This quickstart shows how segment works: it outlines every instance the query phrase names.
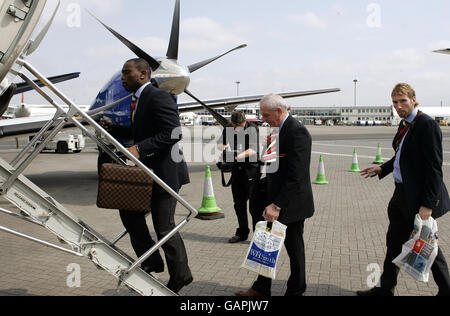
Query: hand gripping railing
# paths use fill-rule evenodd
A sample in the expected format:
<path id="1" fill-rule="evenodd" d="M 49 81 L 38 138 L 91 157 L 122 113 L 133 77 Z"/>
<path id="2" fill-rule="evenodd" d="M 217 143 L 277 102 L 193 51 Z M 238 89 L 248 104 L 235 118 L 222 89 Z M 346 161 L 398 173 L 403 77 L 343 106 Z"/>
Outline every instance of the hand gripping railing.
<path id="1" fill-rule="evenodd" d="M 105 143 L 83 125 L 75 116 L 79 116 L 84 121 L 102 135 L 104 136 L 107 141 L 126 157 L 147 174 L 160 186 L 183 206 L 189 211 L 189 215 L 183 220 L 170 232 L 133 263 L 128 269 L 122 271 L 122 275 L 128 274 L 134 270 L 144 261 L 149 257 L 178 232 L 193 218 L 198 214 L 197 210 L 193 207 L 148 168 L 138 159 L 131 154 L 127 149 L 106 131 L 93 119 L 85 113 L 48 80 L 36 70 L 33 66 L 23 59 L 18 59 L 16 63 L 25 68 L 64 102 L 69 106 L 67 112 L 60 106 L 47 94 L 22 73 L 16 73 L 32 86 L 35 90 L 55 107 L 58 108 L 52 123 L 48 123 L 31 142 L 13 161 L 15 165 L 37 141 L 37 139 L 41 136 L 55 123 L 57 127 L 52 131 L 51 135 L 55 135 L 63 126 L 62 122 L 69 122 L 79 128 L 89 137 L 93 140 L 109 155 L 115 160 L 121 163 L 124 163 Z M 44 143 L 40 144 L 32 155 L 26 159 L 18 168 L 16 172 L 4 183 L 2 189 L 6 191 L 8 187 L 35 157 L 46 144 L 45 140 Z M 116 238 L 114 243 L 127 233 L 123 232 Z"/>

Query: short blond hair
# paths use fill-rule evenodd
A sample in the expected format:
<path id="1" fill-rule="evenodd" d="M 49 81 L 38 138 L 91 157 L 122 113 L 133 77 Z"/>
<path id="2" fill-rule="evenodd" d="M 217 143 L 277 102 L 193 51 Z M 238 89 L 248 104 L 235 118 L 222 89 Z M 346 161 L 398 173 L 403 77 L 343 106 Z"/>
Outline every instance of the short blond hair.
<path id="1" fill-rule="evenodd" d="M 391 94 L 392 98 L 393 96 L 406 95 L 411 99 L 416 96 L 415 90 L 408 84 L 406 83 L 398 83 L 394 88 Z M 419 104 L 420 103 L 416 102 L 415 106 L 418 106 Z"/>

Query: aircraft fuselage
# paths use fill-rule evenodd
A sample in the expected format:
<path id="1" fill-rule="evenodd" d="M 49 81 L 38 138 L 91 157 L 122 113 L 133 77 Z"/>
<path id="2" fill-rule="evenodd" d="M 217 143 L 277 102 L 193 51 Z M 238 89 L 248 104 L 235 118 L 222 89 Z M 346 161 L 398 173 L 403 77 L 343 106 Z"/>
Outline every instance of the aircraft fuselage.
<path id="1" fill-rule="evenodd" d="M 172 60 L 165 58 L 159 58 L 158 61 L 161 65 L 157 70 L 152 71 L 151 78 L 156 81 L 158 87 L 175 96 L 177 96 L 184 92 L 188 87 L 190 83 L 190 73 L 187 67 L 178 64 L 176 60 Z M 121 79 L 122 75 L 120 70 L 113 75 L 113 76 L 100 91 L 90 109 L 90 110 L 94 110 L 105 105 L 125 97 L 130 94 L 123 88 Z M 131 98 L 120 103 L 112 110 L 105 111 L 105 115 L 110 117 L 116 124 L 123 125 L 130 125 L 128 112 L 130 111 Z"/>

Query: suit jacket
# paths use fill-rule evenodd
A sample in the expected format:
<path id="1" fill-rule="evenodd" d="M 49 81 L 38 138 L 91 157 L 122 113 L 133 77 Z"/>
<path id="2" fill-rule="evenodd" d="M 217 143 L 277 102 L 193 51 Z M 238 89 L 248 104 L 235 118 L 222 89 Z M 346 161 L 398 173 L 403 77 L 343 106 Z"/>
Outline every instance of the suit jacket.
<path id="1" fill-rule="evenodd" d="M 140 160 L 149 168 L 153 169 L 156 175 L 175 191 L 179 190 L 182 185 L 189 183 L 189 176 L 187 166 L 182 152 L 179 148 L 178 143 L 181 139 L 181 130 L 177 105 L 171 95 L 166 92 L 149 84 L 143 91 L 139 98 L 133 124 L 129 127 L 114 126 L 112 133 L 114 137 L 133 139 L 135 144 L 137 144 L 140 152 Z M 159 185 L 155 184 L 153 190 L 154 194 L 165 192 Z"/>
<path id="2" fill-rule="evenodd" d="M 442 143 L 442 133 L 439 126 L 432 118 L 425 114 L 418 116 L 406 135 L 403 142 L 400 159 L 400 166 L 403 183 L 408 206 L 409 216 L 413 218 L 419 211 L 420 206 L 425 206 L 433 210 L 432 218 L 438 218 L 444 215 L 450 208 L 450 201 L 447 189 L 443 181 L 442 162 L 443 162 Z M 381 179 L 393 171 L 394 167 L 395 155 L 392 159 L 381 166 L 382 172 L 379 177 Z M 394 149 L 397 142 L 398 132 L 394 139 L 393 144 Z"/>
<path id="3" fill-rule="evenodd" d="M 278 221 L 284 224 L 289 224 L 312 217 L 314 213 L 314 203 L 310 175 L 310 166 L 312 143 L 312 139 L 310 134 L 306 128 L 297 120 L 289 115 L 279 133 L 278 144 L 278 169 L 276 172 L 267 174 L 267 186 L 269 201 L 282 208 Z"/>

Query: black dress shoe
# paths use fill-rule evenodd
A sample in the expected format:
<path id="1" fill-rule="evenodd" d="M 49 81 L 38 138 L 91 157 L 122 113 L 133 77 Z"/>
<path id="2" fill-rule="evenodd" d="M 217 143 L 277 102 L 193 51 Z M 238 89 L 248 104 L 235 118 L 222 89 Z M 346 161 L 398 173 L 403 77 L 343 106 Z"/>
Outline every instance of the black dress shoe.
<path id="1" fill-rule="evenodd" d="M 362 291 L 357 291 L 357 296 L 365 297 L 372 296 L 394 296 L 394 295 L 393 291 L 384 289 L 385 288 L 377 287 L 371 288 L 373 289 Z"/>
<path id="2" fill-rule="evenodd" d="M 166 287 L 170 289 L 172 292 L 177 293 L 185 286 L 186 286 L 193 282 L 193 277 L 191 276 L 186 279 L 182 281 L 172 281 L 174 280 L 170 279 Z"/>
<path id="3" fill-rule="evenodd" d="M 145 263 L 141 265 L 141 269 L 145 271 L 145 272 L 149 274 L 153 272 L 156 273 L 160 273 L 164 272 L 164 263 L 162 259 L 158 260 L 155 261 L 157 262 Z"/>
<path id="4" fill-rule="evenodd" d="M 230 243 L 235 243 L 243 241 L 246 241 L 248 237 L 245 238 L 237 235 L 234 236 L 227 241 Z"/>

